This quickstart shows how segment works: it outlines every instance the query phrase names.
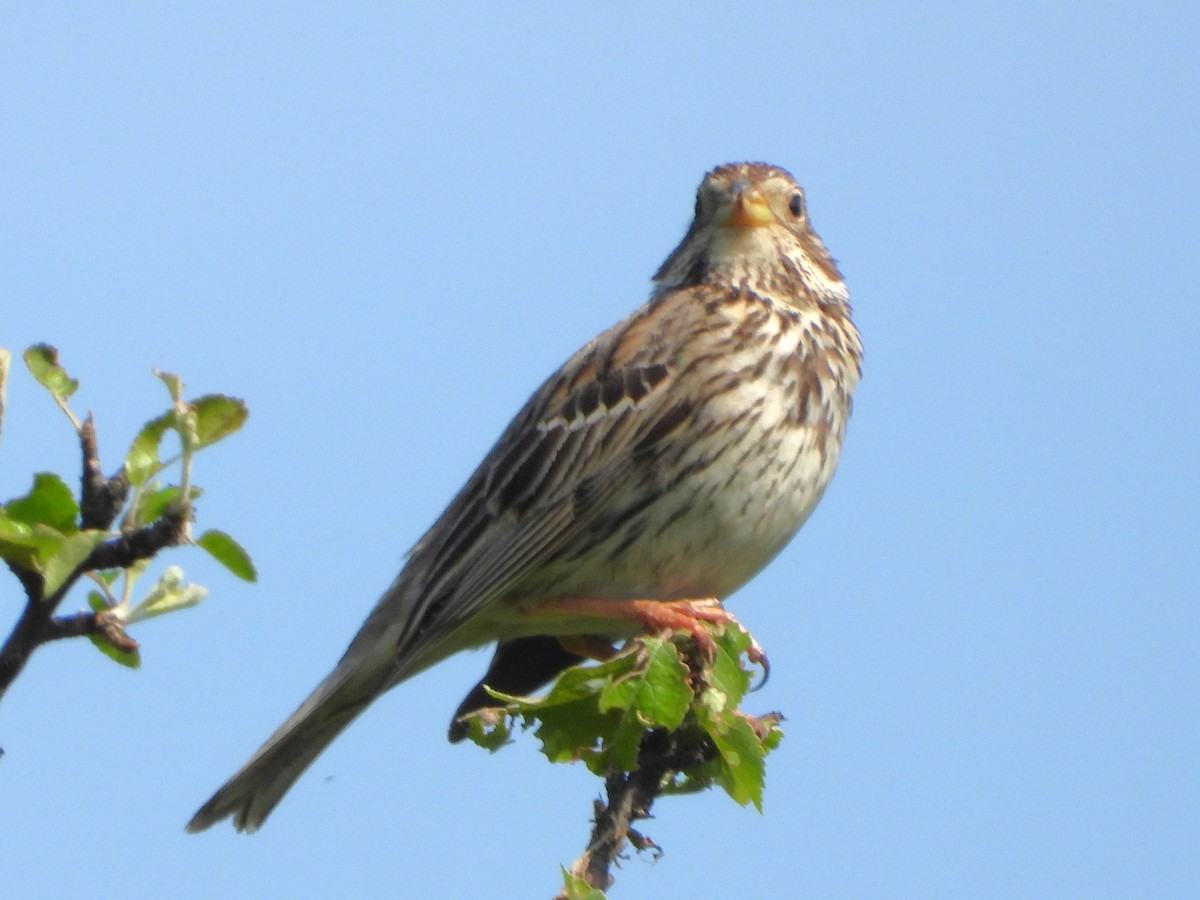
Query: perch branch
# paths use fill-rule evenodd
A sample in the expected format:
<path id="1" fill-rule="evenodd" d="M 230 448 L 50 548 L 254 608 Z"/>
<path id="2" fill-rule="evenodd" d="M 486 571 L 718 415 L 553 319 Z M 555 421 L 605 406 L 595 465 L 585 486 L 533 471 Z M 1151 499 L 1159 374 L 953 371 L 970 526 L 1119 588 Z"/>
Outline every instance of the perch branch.
<path id="1" fill-rule="evenodd" d="M 703 732 L 685 725 L 677 731 L 655 729 L 646 733 L 639 747 L 637 768 L 628 773 L 611 773 L 606 780 L 606 803 L 596 800 L 592 834 L 586 849 L 571 867 L 571 873 L 595 888 L 606 889 L 614 882 L 611 872 L 629 841 L 638 851 L 649 849 L 660 852 L 656 844 L 632 827 L 636 821 L 649 819 L 653 803 L 663 791 L 669 776 L 675 772 L 691 770 L 713 757 L 717 751 Z M 560 893 L 553 900 L 566 900 L 566 893 Z"/>

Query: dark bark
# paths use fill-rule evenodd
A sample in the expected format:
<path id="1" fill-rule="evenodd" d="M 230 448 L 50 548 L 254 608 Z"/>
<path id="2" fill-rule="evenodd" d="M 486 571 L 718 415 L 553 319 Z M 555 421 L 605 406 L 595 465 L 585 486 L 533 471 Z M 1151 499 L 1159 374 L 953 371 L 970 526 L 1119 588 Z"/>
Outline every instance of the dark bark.
<path id="1" fill-rule="evenodd" d="M 633 827 L 635 822 L 650 818 L 652 804 L 663 791 L 671 773 L 692 770 L 712 758 L 717 751 L 702 730 L 686 725 L 674 732 L 658 729 L 648 732 L 640 743 L 637 769 L 628 773 L 612 773 L 606 780 L 606 802 L 596 800 L 593 829 L 587 848 L 571 867 L 572 874 L 586 881 L 590 886 L 604 890 L 613 883 L 611 871 L 629 842 L 638 850 L 662 851 L 653 841 Z M 557 896 L 554 900 L 565 900 L 565 893 Z"/>

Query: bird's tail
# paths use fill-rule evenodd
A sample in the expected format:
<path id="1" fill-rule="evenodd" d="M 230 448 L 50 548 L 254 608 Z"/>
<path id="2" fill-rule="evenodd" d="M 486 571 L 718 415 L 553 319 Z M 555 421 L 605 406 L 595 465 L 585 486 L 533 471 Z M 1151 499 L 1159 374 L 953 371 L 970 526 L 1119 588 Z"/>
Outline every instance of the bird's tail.
<path id="1" fill-rule="evenodd" d="M 378 693 L 375 685 L 365 685 L 360 678 L 350 678 L 339 666 L 277 730 L 238 772 L 201 807 L 187 825 L 187 832 L 199 832 L 230 816 L 237 831 L 255 832 L 294 783 L 332 741 L 365 709 Z"/>

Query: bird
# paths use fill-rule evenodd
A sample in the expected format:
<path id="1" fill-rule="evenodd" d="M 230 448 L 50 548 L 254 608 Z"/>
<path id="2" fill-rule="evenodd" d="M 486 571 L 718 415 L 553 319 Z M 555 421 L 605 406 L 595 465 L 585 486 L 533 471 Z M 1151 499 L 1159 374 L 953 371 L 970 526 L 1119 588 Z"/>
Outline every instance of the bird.
<path id="1" fill-rule="evenodd" d="M 648 301 L 582 347 L 535 391 L 449 505 L 409 553 L 402 570 L 375 606 L 331 673 L 187 824 L 192 833 L 231 817 L 237 831 L 255 832 L 317 756 L 379 695 L 457 652 L 496 644 L 491 664 L 455 712 L 448 737 L 455 742 L 467 734 L 462 716 L 494 703 L 484 686 L 510 694 L 527 694 L 586 657 L 597 640 L 607 646 L 642 633 L 684 629 L 704 641 L 706 622 L 736 622 L 721 603 L 768 564 L 803 526 L 834 476 L 862 369 L 862 345 L 841 271 L 810 222 L 805 192 L 789 172 L 772 164 L 747 162 L 720 165 L 705 174 L 696 195 L 693 219 L 683 238 L 654 275 Z"/>

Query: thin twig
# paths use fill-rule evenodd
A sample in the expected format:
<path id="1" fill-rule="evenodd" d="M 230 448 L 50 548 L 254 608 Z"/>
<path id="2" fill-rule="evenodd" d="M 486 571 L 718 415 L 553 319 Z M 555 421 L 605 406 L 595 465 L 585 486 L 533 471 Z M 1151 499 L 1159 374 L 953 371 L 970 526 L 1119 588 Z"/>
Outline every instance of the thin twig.
<path id="1" fill-rule="evenodd" d="M 72 576 L 72 581 L 86 572 L 107 569 L 126 568 L 141 560 L 151 558 L 163 549 L 183 543 L 187 518 L 169 509 L 161 518 L 148 525 L 115 539 L 96 546 Z"/>
<path id="2" fill-rule="evenodd" d="M 595 888 L 606 890 L 613 882 L 611 871 L 629 841 L 639 850 L 650 849 L 661 854 L 661 849 L 650 839 L 633 828 L 635 821 L 649 819 L 653 803 L 663 791 L 671 773 L 691 770 L 712 758 L 716 750 L 703 731 L 686 724 L 674 732 L 658 729 L 646 732 L 639 747 L 637 768 L 629 773 L 612 773 L 606 780 L 607 804 L 596 800 L 593 830 L 587 848 L 571 867 L 571 873 Z M 560 893 L 553 900 L 566 900 L 566 893 Z"/>
<path id="3" fill-rule="evenodd" d="M 138 642 L 127 635 L 118 619 L 105 612 L 82 612 L 72 615 L 59 617 L 49 620 L 44 627 L 40 643 L 44 643 L 67 638 L 95 635 L 100 635 L 111 645 L 118 650 L 129 652 L 135 651 L 139 648 Z"/>

